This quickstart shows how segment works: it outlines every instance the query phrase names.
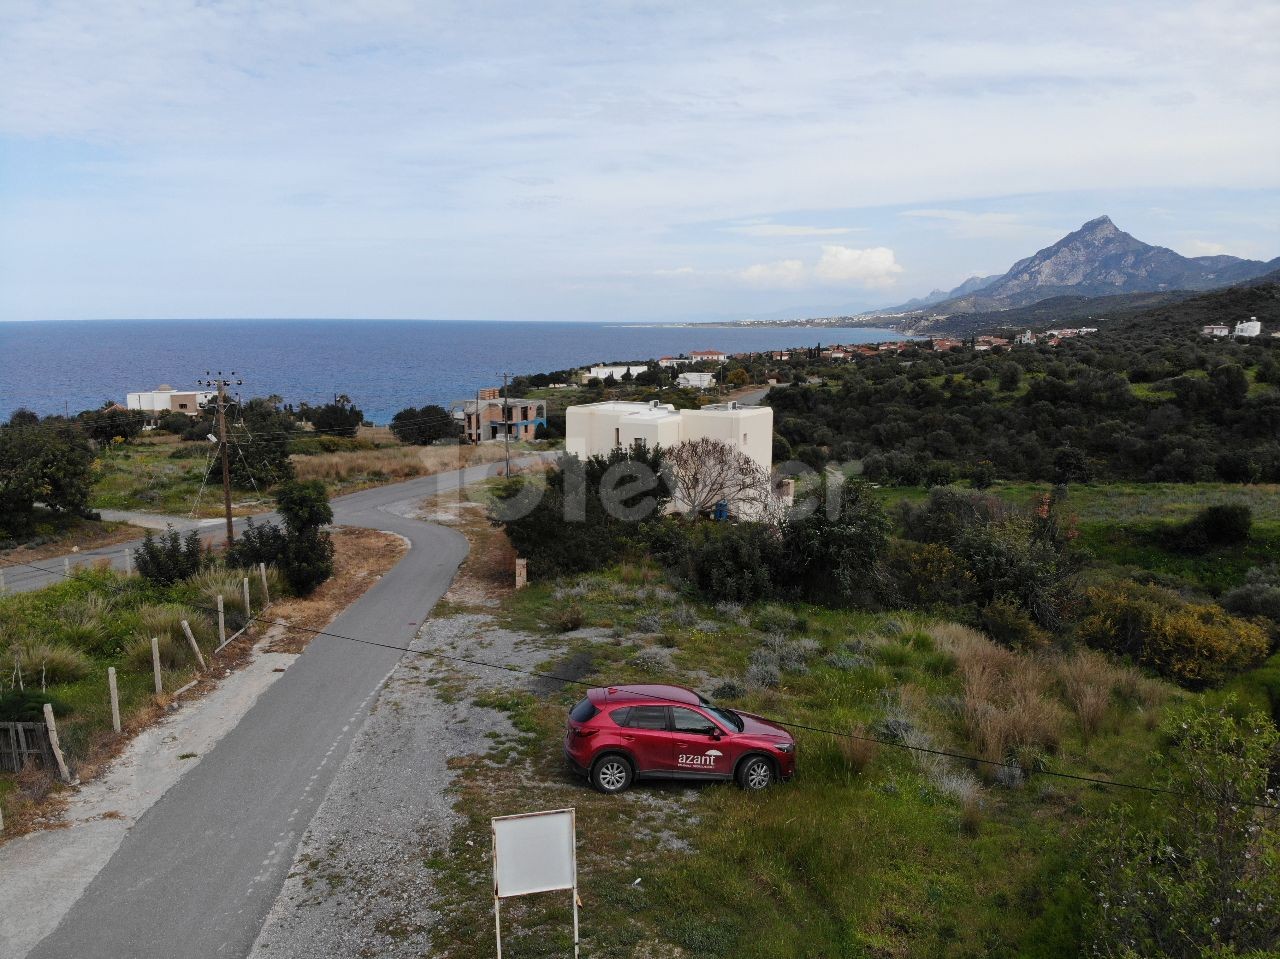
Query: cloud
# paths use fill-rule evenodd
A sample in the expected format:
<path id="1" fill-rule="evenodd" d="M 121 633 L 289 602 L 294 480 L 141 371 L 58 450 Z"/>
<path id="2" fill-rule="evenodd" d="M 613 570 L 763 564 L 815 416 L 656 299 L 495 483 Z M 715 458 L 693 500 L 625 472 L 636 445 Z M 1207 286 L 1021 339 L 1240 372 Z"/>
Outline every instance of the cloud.
<path id="1" fill-rule="evenodd" d="M 605 312 L 637 318 L 757 304 L 760 289 L 886 284 L 898 273 L 874 257 L 825 256 L 816 244 L 849 242 L 863 223 L 925 284 L 987 260 L 991 271 L 1052 237 L 1026 209 L 1027 197 L 1047 197 L 1055 229 L 1113 209 L 1066 210 L 1073 195 L 1143 196 L 1179 211 L 1179 236 L 1220 236 L 1237 251 L 1248 241 L 1273 256 L 1280 124 L 1258 122 L 1280 108 L 1280 5 L 1273 0 L 1143 0 L 1042 5 L 1034 18 L 983 18 L 944 0 L 884 5 L 873 18 L 858 4 L 742 2 L 730 18 L 706 4 L 620 5 L 605 17 L 568 5 L 559 16 L 510 0 L 481 5 L 335 0 L 258 4 L 249 0 L 87 3 L 82 0 L 9 0 L 0 4 L 0 207 L 1 319 L 65 316 L 314 315 L 594 318 Z M 693 283 L 645 277 L 654 264 L 689 265 Z M 1186 209 L 1191 191 L 1213 196 L 1210 214 Z M 1222 223 L 1224 214 L 1259 216 L 1257 226 Z"/>
<path id="2" fill-rule="evenodd" d="M 1226 254 L 1230 250 L 1223 244 L 1211 241 L 1197 240 L 1192 240 L 1189 245 L 1193 255 L 1198 256 L 1206 256 Z"/>
<path id="3" fill-rule="evenodd" d="M 848 234 L 860 228 L 842 227 L 824 227 L 764 222 L 754 222 L 724 228 L 725 232 L 729 232 L 752 237 L 771 238 L 838 236 Z"/>
<path id="4" fill-rule="evenodd" d="M 900 216 L 936 222 L 945 227 L 950 235 L 966 239 L 996 239 L 1017 238 L 1045 234 L 1044 228 L 1028 223 L 1022 214 L 999 212 L 975 212 L 953 209 L 914 209 L 901 212 Z"/>
<path id="5" fill-rule="evenodd" d="M 890 286 L 895 282 L 895 274 L 901 273 L 903 269 L 896 261 L 894 250 L 884 247 L 875 247 L 862 249 L 833 245 L 826 245 L 813 271 L 815 277 L 825 283 L 840 285 L 854 285 L 872 289 Z"/>
<path id="6" fill-rule="evenodd" d="M 751 287 L 763 289 L 795 289 L 823 286 L 854 287 L 878 289 L 893 285 L 897 274 L 903 271 L 892 249 L 885 247 L 874 247 L 862 249 L 836 245 L 823 245 L 820 257 L 811 267 L 800 259 L 793 258 L 756 264 L 732 274 L 734 278 Z"/>
<path id="7" fill-rule="evenodd" d="M 755 264 L 740 271 L 737 275 L 740 280 L 750 286 L 769 289 L 783 288 L 788 289 L 801 287 L 806 283 L 808 272 L 804 263 L 797 259 L 788 259 L 767 263 Z"/>

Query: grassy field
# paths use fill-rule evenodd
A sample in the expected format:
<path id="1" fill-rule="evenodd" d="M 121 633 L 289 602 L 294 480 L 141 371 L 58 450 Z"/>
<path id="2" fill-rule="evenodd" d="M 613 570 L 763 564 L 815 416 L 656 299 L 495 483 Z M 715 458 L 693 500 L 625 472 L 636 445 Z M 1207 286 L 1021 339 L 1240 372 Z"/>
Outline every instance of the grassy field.
<path id="1" fill-rule="evenodd" d="M 487 955 L 493 947 L 473 934 L 488 916 L 488 865 L 474 850 L 488 846 L 488 817 L 530 808 L 577 807 L 587 953 L 617 956 L 1057 956 L 1078 954 L 1082 898 L 1072 868 L 1080 825 L 1118 797 L 1099 788 L 931 757 L 799 730 L 800 776 L 793 782 L 754 796 L 728 786 L 642 785 L 622 797 L 601 797 L 565 771 L 561 750 L 565 711 L 583 692 L 573 686 L 544 698 L 514 693 L 485 703 L 509 711 L 520 734 L 491 757 L 458 760 L 457 810 L 465 817 L 448 853 L 431 862 L 447 895 L 435 954 L 459 958 Z M 563 653 L 544 667 L 555 674 L 571 663 L 588 685 L 667 680 L 692 685 L 735 707 L 833 731 L 864 733 L 896 742 L 995 755 L 1013 741 L 1027 766 L 1143 781 L 1163 705 L 1185 694 L 1096 657 L 1049 653 L 1029 657 L 1002 650 L 966 628 L 909 614 L 874 615 L 806 607 L 706 605 L 685 601 L 653 568 L 628 566 L 556 586 L 534 585 L 507 598 L 496 615 L 506 627 L 561 637 Z M 539 957 L 564 954 L 568 900 L 549 894 L 505 906 L 504 956 Z M 761 655 L 781 662 L 781 679 L 774 688 L 754 685 L 743 677 Z"/>
<path id="2" fill-rule="evenodd" d="M 1108 483 L 1071 485 L 1066 499 L 1064 512 L 1075 519 L 1082 543 L 1098 562 L 1173 578 L 1216 595 L 1241 582 L 1248 568 L 1280 562 L 1280 486 L 1273 484 L 1246 485 L 1211 483 L 1185 484 Z M 1217 549 L 1195 556 L 1168 549 L 1164 535 L 1210 505 L 1244 504 L 1252 510 L 1253 526 L 1249 542 L 1242 546 Z M 1052 490 L 1048 484 L 997 482 L 988 492 L 1019 506 L 1027 506 Z M 900 502 L 923 502 L 929 491 L 919 487 L 881 487 L 873 493 L 890 510 Z"/>
<path id="3" fill-rule="evenodd" d="M 217 461 L 211 458 L 212 443 L 186 442 L 165 433 L 108 449 L 100 459 L 90 504 L 95 509 L 131 510 L 208 517 L 222 515 L 221 478 Z M 400 445 L 385 428 L 362 428 L 361 436 L 350 440 L 301 433 L 292 441 L 296 451 L 290 457 L 297 479 L 320 479 L 334 495 L 502 459 L 505 454 L 502 444 L 421 446 Z M 238 515 L 252 514 L 270 507 L 270 492 L 233 489 L 233 511 Z M 512 443 L 512 455 L 546 448 L 548 444 Z"/>

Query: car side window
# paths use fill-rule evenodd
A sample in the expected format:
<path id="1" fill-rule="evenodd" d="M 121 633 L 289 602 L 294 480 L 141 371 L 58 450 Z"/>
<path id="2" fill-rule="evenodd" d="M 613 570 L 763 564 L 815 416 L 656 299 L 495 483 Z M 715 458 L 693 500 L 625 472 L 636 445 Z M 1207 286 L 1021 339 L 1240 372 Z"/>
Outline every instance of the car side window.
<path id="1" fill-rule="evenodd" d="M 631 708 L 625 722 L 626 726 L 630 728 L 657 730 L 665 730 L 667 726 L 667 707 L 659 706 L 637 706 Z"/>
<path id="2" fill-rule="evenodd" d="M 610 718 L 617 726 L 624 727 L 628 725 L 628 717 L 631 711 L 631 707 L 621 707 L 614 710 L 607 714 Z"/>
<path id="3" fill-rule="evenodd" d="M 673 727 L 676 731 L 697 734 L 709 735 L 717 731 L 717 728 L 711 720 L 694 710 L 682 707 L 671 707 Z"/>

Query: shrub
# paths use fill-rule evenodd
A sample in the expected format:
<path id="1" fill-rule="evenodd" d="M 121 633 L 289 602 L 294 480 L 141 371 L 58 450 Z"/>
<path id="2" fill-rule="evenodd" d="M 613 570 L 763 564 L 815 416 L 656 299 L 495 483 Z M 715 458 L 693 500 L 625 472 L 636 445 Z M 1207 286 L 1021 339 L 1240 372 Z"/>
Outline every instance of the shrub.
<path id="1" fill-rule="evenodd" d="M 751 624 L 754 629 L 768 633 L 785 633 L 802 631 L 806 625 L 806 620 L 785 607 L 772 604 L 768 604 L 759 608 L 752 618 Z"/>
<path id="2" fill-rule="evenodd" d="M 736 680 L 731 679 L 723 681 L 715 686 L 712 690 L 712 696 L 717 699 L 737 699 L 746 695 L 747 689 L 742 683 Z"/>
<path id="3" fill-rule="evenodd" d="M 781 673 L 775 661 L 769 659 L 757 660 L 754 656 L 752 661 L 749 665 L 745 675 L 745 680 L 749 686 L 760 688 L 776 688 L 781 682 Z"/>
<path id="4" fill-rule="evenodd" d="M 1222 596 L 1222 606 L 1234 615 L 1246 617 L 1262 617 L 1271 621 L 1273 630 L 1280 628 L 1280 566 L 1273 565 L 1263 568 L 1252 568 L 1246 574 L 1245 583 Z"/>
<path id="5" fill-rule="evenodd" d="M 199 571 L 206 558 L 198 532 L 192 530 L 184 538 L 170 525 L 165 532 L 157 536 L 148 530 L 141 545 L 134 551 L 134 564 L 141 576 L 158 585 L 168 586 L 187 578 Z"/>
<path id="6" fill-rule="evenodd" d="M 1252 512 L 1249 506 L 1242 504 L 1215 504 L 1202 510 L 1192 519 L 1175 527 L 1167 536 L 1170 547 L 1183 552 L 1202 553 L 1212 548 L 1239 545 L 1248 541 L 1252 523 Z"/>
<path id="7" fill-rule="evenodd" d="M 59 699 L 47 693 L 34 689 L 11 689 L 7 692 L 0 694 L 0 722 L 44 722 L 43 707 L 47 702 L 52 706 L 55 716 L 64 716 L 70 711 L 69 707 Z"/>
<path id="8" fill-rule="evenodd" d="M 647 647 L 636 652 L 629 660 L 629 664 L 640 671 L 651 674 L 657 674 L 669 669 L 671 665 L 669 655 L 662 649 Z"/>
<path id="9" fill-rule="evenodd" d="M 579 629 L 585 624 L 586 618 L 582 607 L 575 602 L 559 608 L 552 611 L 548 618 L 549 624 L 559 632 L 569 632 Z"/>
<path id="10" fill-rule="evenodd" d="M 1141 811 L 1119 804 L 1091 838 L 1086 854 L 1086 887 L 1095 905 L 1092 934 L 1094 954 L 1195 959 L 1259 950 L 1259 955 L 1273 955 L 1280 929 L 1280 820 L 1260 812 L 1257 805 L 1274 805 L 1280 797 L 1268 786 L 1269 772 L 1280 759 L 1278 730 L 1259 712 L 1236 716 L 1233 701 L 1216 707 L 1201 701 L 1171 716 L 1163 729 L 1167 746 L 1151 758 L 1163 793 L 1142 800 Z"/>
<path id="11" fill-rule="evenodd" d="M 332 575 L 334 551 L 331 536 L 322 528 L 332 522 L 333 516 L 324 484 L 317 480 L 300 482 L 292 481 L 282 485 L 276 495 L 277 505 L 285 525 L 285 549 L 280 561 L 281 570 L 291 590 L 299 596 L 307 596 Z"/>
<path id="12" fill-rule="evenodd" d="M 1171 591 L 1157 586 L 1126 583 L 1087 590 L 1088 613 L 1077 626 L 1078 635 L 1086 644 L 1099 649 L 1128 656 L 1183 685 L 1196 689 L 1218 684 L 1229 675 L 1258 663 L 1268 652 L 1268 636 L 1258 624 L 1230 615 L 1217 605 L 1187 602 Z"/>
<path id="13" fill-rule="evenodd" d="M 273 566 L 281 564 L 288 550 L 287 534 L 281 527 L 268 521 L 256 525 L 251 517 L 240 536 L 226 553 L 225 559 L 230 566 L 243 568 L 254 567 L 261 563 Z"/>
<path id="14" fill-rule="evenodd" d="M 1040 629 L 1028 613 L 1009 599 L 999 598 L 988 604 L 979 612 L 978 621 L 982 629 L 997 643 L 1010 648 L 1027 648 L 1047 645 L 1048 637 L 1044 630 Z"/>
<path id="15" fill-rule="evenodd" d="M 678 568 L 708 600 L 747 603 L 769 597 L 774 593 L 772 567 L 779 547 L 775 531 L 762 523 L 718 524 L 699 528 L 683 552 L 683 559 Z"/>
<path id="16" fill-rule="evenodd" d="M 974 493 L 950 487 L 937 487 L 930 490 L 927 500 L 918 506 L 904 500 L 898 507 L 898 517 L 906 537 L 919 542 L 936 543 L 949 543 L 955 541 L 963 531 L 975 526 L 985 526 L 1008 519 L 1009 508 L 1001 498 L 988 494 Z"/>
<path id="17" fill-rule="evenodd" d="M 874 665 L 873 661 L 867 656 L 842 650 L 838 650 L 827 654 L 824 658 L 824 662 L 829 666 L 840 671 L 849 672 L 860 669 L 870 668 Z"/>
<path id="18" fill-rule="evenodd" d="M 884 581 L 881 559 L 888 541 L 889 523 L 880 505 L 869 496 L 863 483 L 850 478 L 837 490 L 828 490 L 826 484 L 820 485 L 813 511 L 792 509 L 782 523 L 775 584 L 807 600 L 836 606 L 873 604 L 882 590 Z"/>

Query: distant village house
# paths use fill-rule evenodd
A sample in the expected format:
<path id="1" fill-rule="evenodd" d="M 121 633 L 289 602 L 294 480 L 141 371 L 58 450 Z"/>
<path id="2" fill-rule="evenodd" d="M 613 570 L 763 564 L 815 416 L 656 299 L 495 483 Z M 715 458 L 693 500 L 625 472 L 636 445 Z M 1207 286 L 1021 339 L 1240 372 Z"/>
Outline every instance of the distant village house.
<path id="1" fill-rule="evenodd" d="M 192 417 L 200 415 L 205 404 L 212 400 L 216 393 L 205 390 L 176 390 L 168 384 L 162 384 L 154 390 L 149 391 L 129 392 L 126 396 L 126 407 L 130 410 L 141 411 L 148 414 L 148 422 L 153 423 L 170 413 L 179 413 Z"/>

